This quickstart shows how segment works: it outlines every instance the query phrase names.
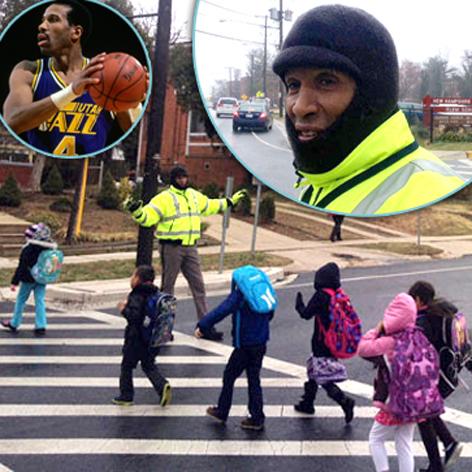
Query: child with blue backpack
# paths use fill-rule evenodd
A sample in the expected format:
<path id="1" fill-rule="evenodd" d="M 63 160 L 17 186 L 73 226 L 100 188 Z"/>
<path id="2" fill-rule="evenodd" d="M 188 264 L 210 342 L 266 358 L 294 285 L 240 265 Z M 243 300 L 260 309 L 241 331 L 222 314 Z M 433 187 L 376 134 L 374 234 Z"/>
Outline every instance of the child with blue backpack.
<path id="1" fill-rule="evenodd" d="M 340 270 L 336 263 L 332 262 L 321 267 L 315 274 L 314 283 L 315 292 L 307 304 L 304 303 L 302 294 L 298 291 L 296 301 L 296 310 L 303 319 L 308 320 L 314 318 L 314 330 L 311 342 L 312 355 L 307 361 L 308 380 L 304 383 L 304 393 L 300 402 L 293 406 L 300 413 L 315 414 L 314 404 L 319 385 L 325 390 L 328 396 L 340 405 L 345 415 L 345 421 L 347 425 L 352 421 L 354 414 L 355 400 L 346 395 L 336 384 L 347 379 L 347 372 L 345 366 L 337 359 L 341 357 L 347 358 L 355 356 L 357 345 L 361 337 L 360 321 L 351 304 L 349 298 L 341 289 Z M 337 345 L 338 349 L 327 341 L 333 339 L 334 329 L 338 329 L 341 342 Z M 336 314 L 341 324 L 332 326 Z M 342 308 L 342 314 L 338 309 Z"/>
<path id="2" fill-rule="evenodd" d="M 152 266 L 142 265 L 136 268 L 131 278 L 130 283 L 132 289 L 127 298 L 127 302 L 118 304 L 121 313 L 127 321 L 124 338 L 123 354 L 120 377 L 120 394 L 111 401 L 119 406 L 129 406 L 133 404 L 134 393 L 133 380 L 133 371 L 140 361 L 143 371 L 150 381 L 159 397 L 161 406 L 167 405 L 171 399 L 171 385 L 160 372 L 155 362 L 157 350 L 151 347 L 144 328 L 145 318 L 149 316 L 150 302 L 159 295 L 159 290 L 154 284 L 155 272 Z"/>
<path id="3" fill-rule="evenodd" d="M 33 270 L 36 266 L 41 254 L 45 251 L 52 250 L 57 251 L 57 244 L 51 239 L 51 231 L 49 227 L 43 223 L 38 223 L 30 226 L 25 230 L 24 234 L 26 242 L 21 251 L 18 265 L 11 280 L 11 291 L 15 292 L 18 286 L 20 287 L 15 304 L 14 312 L 11 320 L 3 320 L 1 323 L 3 327 L 9 329 L 12 333 L 16 333 L 22 322 L 24 308 L 30 294 L 34 292 L 35 312 L 35 326 L 34 333 L 37 335 L 45 335 L 47 326 L 47 318 L 45 301 L 46 289 L 46 281 L 39 278 L 35 279 Z"/>
<path id="4" fill-rule="evenodd" d="M 384 442 L 393 436 L 395 444 L 400 472 L 414 472 L 414 457 L 412 449 L 414 431 L 416 423 L 438 415 L 444 411 L 443 402 L 438 390 L 439 374 L 439 362 L 437 353 L 419 328 L 415 327 L 416 317 L 416 305 L 414 299 L 406 293 L 400 293 L 393 299 L 385 310 L 383 319 L 376 328 L 370 330 L 363 337 L 358 347 L 358 353 L 361 357 L 370 358 L 381 357 L 385 362 L 389 372 L 386 396 L 380 399 L 377 391 L 374 397 L 374 404 L 380 408 L 375 418 L 369 437 L 369 445 L 376 471 L 385 472 L 389 470 L 388 457 Z"/>
<path id="5" fill-rule="evenodd" d="M 273 317 L 278 302 L 276 294 L 267 275 L 262 271 L 252 266 L 244 266 L 233 272 L 231 293 L 221 304 L 207 314 L 198 323 L 194 334 L 200 339 L 207 333 L 219 322 L 231 314 L 232 318 L 232 333 L 234 349 L 225 368 L 223 379 L 223 386 L 217 405 L 208 407 L 207 414 L 221 423 L 225 423 L 228 417 L 232 402 L 234 382 L 246 370 L 248 382 L 248 408 L 250 416 L 241 422 L 241 428 L 258 431 L 264 428 L 263 396 L 260 380 L 260 373 L 267 343 L 269 339 L 269 323 Z"/>

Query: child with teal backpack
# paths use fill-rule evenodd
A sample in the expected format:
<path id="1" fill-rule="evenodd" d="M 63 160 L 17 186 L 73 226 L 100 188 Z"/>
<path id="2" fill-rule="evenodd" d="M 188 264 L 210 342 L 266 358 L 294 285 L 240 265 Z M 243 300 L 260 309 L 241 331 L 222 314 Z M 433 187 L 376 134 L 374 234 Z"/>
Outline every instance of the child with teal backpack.
<path id="1" fill-rule="evenodd" d="M 248 406 L 250 416 L 241 422 L 241 428 L 259 431 L 264 428 L 263 397 L 260 382 L 260 373 L 269 335 L 269 323 L 273 316 L 278 303 L 277 296 L 267 275 L 262 271 L 252 266 L 248 265 L 235 270 L 233 273 L 231 293 L 220 305 L 206 315 L 198 322 L 195 335 L 200 338 L 210 331 L 215 324 L 232 314 L 233 327 L 232 332 L 234 348 L 224 372 L 222 389 L 217 406 L 210 406 L 207 410 L 207 414 L 221 423 L 225 423 L 228 417 L 231 406 L 235 380 L 245 371 L 247 372 L 249 401 Z"/>
<path id="2" fill-rule="evenodd" d="M 1 321 L 2 326 L 15 333 L 21 324 L 23 316 L 24 307 L 31 292 L 34 292 L 35 306 L 35 335 L 44 335 L 47 327 L 47 320 L 45 302 L 46 284 L 55 281 L 60 274 L 63 258 L 62 252 L 57 249 L 57 244 L 52 240 L 50 228 L 42 222 L 29 226 L 25 232 L 26 243 L 22 248 L 17 269 L 16 269 L 11 282 L 11 290 L 15 291 L 20 286 L 15 305 L 13 317 L 9 320 Z"/>

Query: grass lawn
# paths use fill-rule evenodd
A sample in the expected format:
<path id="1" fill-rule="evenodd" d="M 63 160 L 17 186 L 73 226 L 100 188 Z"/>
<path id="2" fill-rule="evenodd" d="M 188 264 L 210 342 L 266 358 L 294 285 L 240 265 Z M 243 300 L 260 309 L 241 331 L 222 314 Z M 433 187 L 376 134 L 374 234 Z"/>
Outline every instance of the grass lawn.
<path id="1" fill-rule="evenodd" d="M 389 252 L 402 255 L 421 256 L 425 255 L 428 256 L 436 256 L 444 252 L 440 249 L 426 245 L 421 245 L 419 246 L 413 243 L 395 242 L 387 242 L 385 243 L 382 242 L 378 243 L 370 243 L 363 245 L 359 245 L 355 247 L 366 249 L 370 249 Z"/>
<path id="2" fill-rule="evenodd" d="M 65 264 L 61 275 L 60 282 L 67 282 L 114 279 L 130 277 L 135 267 L 135 261 L 133 259 L 128 261 L 119 260 L 115 261 L 102 261 L 79 264 Z M 258 266 L 283 266 L 289 264 L 292 260 L 287 258 L 258 252 L 253 255 L 248 252 L 242 253 L 225 253 L 224 264 L 224 270 L 232 269 L 243 265 L 250 264 Z M 219 254 L 201 256 L 202 267 L 202 271 L 215 270 L 219 269 Z M 15 269 L 5 269 L 0 272 L 0 286 L 9 286 L 14 270 Z M 160 273 L 160 266 L 159 259 L 155 258 L 153 263 L 157 272 Z"/>
<path id="3" fill-rule="evenodd" d="M 431 144 L 427 144 L 423 147 L 431 151 L 437 150 L 458 151 L 472 151 L 472 142 L 434 142 Z"/>

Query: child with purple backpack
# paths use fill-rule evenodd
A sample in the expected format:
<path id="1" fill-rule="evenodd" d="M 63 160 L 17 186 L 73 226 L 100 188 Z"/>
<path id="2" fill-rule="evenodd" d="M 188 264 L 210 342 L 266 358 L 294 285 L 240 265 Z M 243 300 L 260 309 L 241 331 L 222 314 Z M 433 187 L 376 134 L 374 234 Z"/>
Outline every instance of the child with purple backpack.
<path id="1" fill-rule="evenodd" d="M 384 361 L 388 369 L 388 387 L 385 395 L 380 398 L 377 391 L 374 397 L 376 406 L 380 407 L 369 435 L 369 446 L 377 472 L 385 472 L 389 470 L 388 456 L 385 446 L 385 440 L 394 437 L 400 472 L 414 472 L 414 458 L 412 447 L 415 424 L 441 414 L 444 410 L 444 405 L 438 389 L 439 375 L 439 361 L 437 353 L 420 329 L 415 326 L 417 310 L 414 299 L 406 293 L 400 293 L 390 303 L 384 313 L 383 321 L 375 328 L 366 333 L 359 344 L 358 353 L 361 357 L 370 358 L 378 357 Z"/>
<path id="2" fill-rule="evenodd" d="M 297 293 L 296 304 L 296 310 L 302 318 L 308 320 L 314 318 L 314 330 L 311 342 L 312 354 L 307 361 L 308 380 L 304 383 L 304 393 L 300 402 L 294 405 L 295 410 L 302 413 L 315 414 L 314 404 L 319 385 L 325 390 L 328 396 L 341 406 L 344 412 L 346 425 L 353 421 L 355 400 L 346 395 L 336 384 L 347 379 L 346 367 L 337 359 L 351 357 L 355 355 L 361 335 L 360 320 L 350 302 L 349 298 L 341 288 L 339 267 L 334 263 L 328 263 L 320 268 L 315 275 L 314 283 L 315 293 L 306 306 L 300 292 Z"/>

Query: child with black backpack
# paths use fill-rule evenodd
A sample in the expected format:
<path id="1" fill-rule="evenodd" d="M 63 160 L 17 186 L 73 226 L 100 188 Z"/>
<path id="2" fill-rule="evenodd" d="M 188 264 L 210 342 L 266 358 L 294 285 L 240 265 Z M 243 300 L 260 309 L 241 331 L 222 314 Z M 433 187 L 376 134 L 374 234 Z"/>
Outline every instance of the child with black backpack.
<path id="1" fill-rule="evenodd" d="M 248 394 L 249 398 L 248 407 L 250 416 L 241 422 L 241 428 L 259 431 L 264 428 L 263 397 L 260 382 L 260 373 L 269 335 L 269 323 L 273 316 L 278 303 L 276 294 L 267 275 L 262 271 L 252 266 L 244 266 L 233 272 L 231 293 L 221 304 L 207 314 L 198 322 L 195 332 L 196 337 L 201 338 L 212 329 L 215 324 L 231 314 L 233 323 L 232 332 L 234 348 L 224 372 L 222 389 L 217 406 L 208 407 L 207 414 L 221 423 L 225 423 L 228 417 L 232 402 L 234 383 L 245 369 L 248 380 Z"/>
<path id="2" fill-rule="evenodd" d="M 327 392 L 328 396 L 340 405 L 344 412 L 346 425 L 352 421 L 354 414 L 355 401 L 344 393 L 335 383 L 348 379 L 345 366 L 339 362 L 337 358 L 346 358 L 354 356 L 361 336 L 360 320 L 354 310 L 347 295 L 343 292 L 341 288 L 339 267 L 334 263 L 328 263 L 320 268 L 315 275 L 314 283 L 315 293 L 305 307 L 302 294 L 298 291 L 296 301 L 296 310 L 302 318 L 308 320 L 314 317 L 314 330 L 311 342 L 312 355 L 307 361 L 308 380 L 304 383 L 304 394 L 300 402 L 294 406 L 295 410 L 302 413 L 315 414 L 314 404 L 319 384 Z"/>
<path id="3" fill-rule="evenodd" d="M 4 320 L 0 323 L 3 327 L 9 329 L 12 333 L 16 333 L 22 322 L 24 308 L 30 294 L 32 291 L 34 294 L 35 306 L 35 326 L 34 333 L 37 335 L 45 335 L 47 326 L 47 319 L 45 302 L 46 288 L 46 284 L 51 281 L 55 280 L 59 274 L 63 256 L 61 251 L 57 250 L 57 244 L 51 239 L 51 231 L 49 227 L 43 223 L 30 225 L 24 232 L 26 243 L 23 247 L 19 259 L 19 263 L 12 278 L 11 285 L 11 290 L 14 292 L 20 286 L 16 301 L 13 315 L 11 320 Z M 54 277 L 46 278 L 42 267 L 37 270 L 38 260 L 43 259 L 41 255 L 46 252 L 51 252 L 53 256 L 52 261 L 44 261 L 48 266 L 49 275 Z"/>
<path id="4" fill-rule="evenodd" d="M 409 288 L 409 293 L 415 300 L 418 311 L 416 324 L 422 329 L 425 335 L 439 354 L 440 370 L 439 391 L 443 399 L 447 398 L 459 384 L 459 374 L 461 369 L 465 367 L 472 371 L 471 347 L 468 336 L 468 331 L 464 315 L 451 303 L 446 300 L 435 298 L 435 289 L 430 283 L 423 281 L 417 281 Z M 462 446 L 452 435 L 439 415 L 419 423 L 419 428 L 429 461 L 429 466 L 425 469 L 420 469 L 421 472 L 441 472 L 455 463 L 461 454 Z M 445 450 L 444 464 L 442 463 L 437 441 L 438 436 L 444 446 Z"/>
<path id="5" fill-rule="evenodd" d="M 171 401 L 171 388 L 170 384 L 159 371 L 155 363 L 155 359 L 157 352 L 150 344 L 147 338 L 144 324 L 146 317 L 150 315 L 149 311 L 150 307 L 155 305 L 154 300 L 159 294 L 159 290 L 154 284 L 155 272 L 152 266 L 142 265 L 135 269 L 130 282 L 132 290 L 128 296 L 127 301 L 118 305 L 121 313 L 127 320 L 123 350 L 120 379 L 120 395 L 113 399 L 113 403 L 122 406 L 128 406 L 133 404 L 134 391 L 133 384 L 133 371 L 140 361 L 143 371 L 150 381 L 160 398 L 160 405 L 165 406 Z"/>

